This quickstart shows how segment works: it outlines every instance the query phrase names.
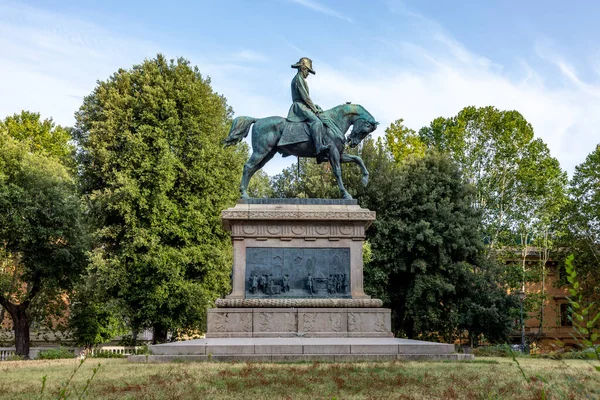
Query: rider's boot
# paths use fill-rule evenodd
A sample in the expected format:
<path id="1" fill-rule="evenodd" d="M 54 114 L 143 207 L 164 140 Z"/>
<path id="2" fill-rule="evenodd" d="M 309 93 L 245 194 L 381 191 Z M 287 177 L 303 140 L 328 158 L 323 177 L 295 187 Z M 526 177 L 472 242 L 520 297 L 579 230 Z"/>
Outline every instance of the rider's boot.
<path id="1" fill-rule="evenodd" d="M 315 130 L 318 132 L 314 132 L 315 149 L 316 151 L 317 160 L 319 163 L 325 161 L 327 158 L 328 154 L 331 149 L 331 143 L 323 144 L 322 132 Z"/>

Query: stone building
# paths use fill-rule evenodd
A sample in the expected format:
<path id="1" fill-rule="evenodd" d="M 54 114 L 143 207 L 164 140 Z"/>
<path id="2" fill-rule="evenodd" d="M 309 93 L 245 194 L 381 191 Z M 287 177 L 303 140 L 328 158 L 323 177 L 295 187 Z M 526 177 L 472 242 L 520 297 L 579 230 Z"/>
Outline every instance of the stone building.
<path id="1" fill-rule="evenodd" d="M 525 315 L 525 334 L 527 343 L 533 343 L 542 351 L 548 351 L 555 350 L 563 346 L 568 349 L 578 348 L 577 342 L 573 337 L 575 333 L 570 319 L 567 288 L 558 284 L 564 273 L 564 269 L 556 259 L 548 258 L 539 282 L 527 284 L 525 288 L 525 302 L 531 302 L 535 298 L 543 298 L 543 301 L 539 301 L 535 310 Z M 538 268 L 541 272 L 542 254 L 537 248 L 530 248 L 524 258 L 526 268 Z M 511 338 L 514 343 L 520 343 L 521 339 L 520 323 L 517 319 L 515 323 L 515 329 Z M 519 260 L 514 259 L 507 262 L 509 264 L 523 263 L 523 258 Z"/>

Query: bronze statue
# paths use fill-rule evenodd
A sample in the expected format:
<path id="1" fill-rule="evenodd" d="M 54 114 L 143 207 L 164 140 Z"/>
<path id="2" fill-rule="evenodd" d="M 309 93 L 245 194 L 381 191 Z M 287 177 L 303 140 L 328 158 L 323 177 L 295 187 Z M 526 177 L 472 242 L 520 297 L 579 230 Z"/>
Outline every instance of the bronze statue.
<path id="1" fill-rule="evenodd" d="M 290 66 L 299 70 L 291 82 L 291 91 L 293 103 L 288 112 L 287 120 L 293 122 L 307 122 L 311 136 L 315 145 L 316 155 L 318 158 L 323 156 L 325 152 L 330 151 L 331 144 L 324 145 L 323 140 L 323 135 L 324 125 L 318 115 L 323 112 L 320 106 L 314 104 L 309 95 L 309 90 L 306 80 L 308 77 L 309 73 L 316 74 L 312 67 L 312 60 L 303 56 L 297 63 Z"/>
<path id="2" fill-rule="evenodd" d="M 345 145 L 356 146 L 368 135 L 375 130 L 378 124 L 370 113 L 360 105 L 348 103 L 323 111 L 310 100 L 305 80 L 308 73 L 313 72 L 311 59 L 303 58 L 294 66 L 300 70 L 292 82 L 292 94 L 294 102 L 288 116 L 291 120 L 276 116 L 259 119 L 246 116 L 241 116 L 234 119 L 228 136 L 224 141 L 226 146 L 235 145 L 247 136 L 253 123 L 252 140 L 252 154 L 244 166 L 240 189 L 241 198 L 248 198 L 247 188 L 251 177 L 279 152 L 285 157 L 290 156 L 317 158 L 317 162 L 329 160 L 343 199 L 353 199 L 343 185 L 340 163 L 352 162 L 358 164 L 362 173 L 362 184 L 367 185 L 369 174 L 361 158 L 344 153 Z M 326 136 L 331 145 L 322 144 L 324 124 L 327 128 Z M 349 136 L 345 138 L 345 133 L 351 125 L 353 129 Z M 298 118 L 304 122 L 297 122 Z"/>

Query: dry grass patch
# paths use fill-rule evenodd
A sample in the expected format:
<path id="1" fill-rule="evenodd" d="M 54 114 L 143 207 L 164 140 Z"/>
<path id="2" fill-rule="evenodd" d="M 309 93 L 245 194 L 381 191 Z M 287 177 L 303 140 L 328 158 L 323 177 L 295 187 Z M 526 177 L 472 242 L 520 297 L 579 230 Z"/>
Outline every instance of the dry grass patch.
<path id="1" fill-rule="evenodd" d="M 577 360 L 562 361 L 529 359 L 519 360 L 529 382 L 525 381 L 521 373 L 511 360 L 486 358 L 468 362 L 401 362 L 379 363 L 291 363 L 287 364 L 231 363 L 130 364 L 121 359 L 88 359 L 72 382 L 72 389 L 81 391 L 99 361 L 102 365 L 90 388 L 89 399 L 177 399 L 198 398 L 221 399 L 433 399 L 571 399 L 600 398 L 600 375 L 589 362 Z M 44 399 L 56 398 L 60 387 L 78 364 L 78 360 L 0 362 L 0 398 L 15 399 L 37 398 L 41 387 L 42 377 L 48 375 Z"/>

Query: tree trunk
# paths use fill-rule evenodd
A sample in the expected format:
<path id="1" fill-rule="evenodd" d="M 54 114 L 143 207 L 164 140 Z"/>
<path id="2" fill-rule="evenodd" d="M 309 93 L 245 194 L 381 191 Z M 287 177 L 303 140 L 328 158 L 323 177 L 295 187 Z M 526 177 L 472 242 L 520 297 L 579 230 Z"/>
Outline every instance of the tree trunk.
<path id="1" fill-rule="evenodd" d="M 160 324 L 155 324 L 153 327 L 153 336 L 152 343 L 155 344 L 165 343 L 167 340 L 168 329 L 164 326 Z"/>
<path id="2" fill-rule="evenodd" d="M 132 327 L 132 340 L 130 345 L 134 347 L 136 347 L 138 344 L 137 339 L 138 341 L 139 328 L 137 327 Z"/>
<path id="3" fill-rule="evenodd" d="M 12 319 L 15 338 L 15 342 L 16 354 L 26 359 L 29 359 L 30 339 L 30 325 L 26 311 L 29 304 L 29 302 L 17 305 L 7 302 L 4 304 L 4 306 L 10 315 Z"/>

